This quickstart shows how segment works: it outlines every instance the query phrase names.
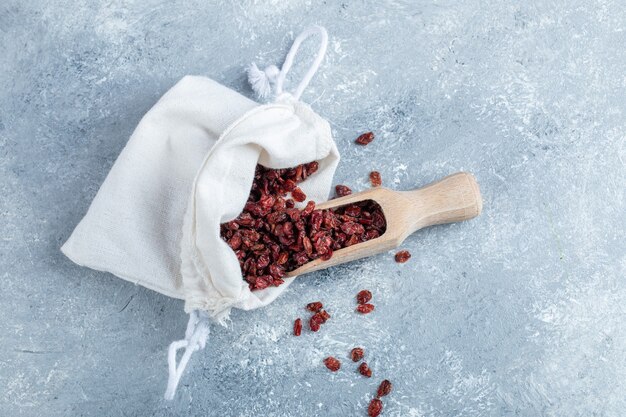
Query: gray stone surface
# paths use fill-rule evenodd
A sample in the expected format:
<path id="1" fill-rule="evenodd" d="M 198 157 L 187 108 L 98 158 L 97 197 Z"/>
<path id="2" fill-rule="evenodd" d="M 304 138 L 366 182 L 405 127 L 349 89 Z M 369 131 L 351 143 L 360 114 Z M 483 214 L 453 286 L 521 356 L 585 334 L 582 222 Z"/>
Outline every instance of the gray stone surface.
<path id="1" fill-rule="evenodd" d="M 626 8 L 621 0 L 552 0 L 540 2 L 504 2 L 499 0 L 318 2 L 270 2 L 62 1 L 4 0 L 0 5 L 0 272 L 2 279 L 0 294 L 0 416 L 140 416 L 147 415 L 258 416 L 361 416 L 380 379 L 391 378 L 396 389 L 385 401 L 385 416 L 622 416 L 626 407 L 626 243 L 626 97 Z M 242 69 L 253 59 L 264 66 L 281 60 L 295 34 L 311 23 L 326 25 L 331 36 L 327 59 L 303 98 L 331 123 L 343 158 L 335 180 L 363 190 L 370 169 L 379 169 L 386 185 L 407 190 L 460 170 L 473 171 L 481 185 L 485 202 L 484 214 L 474 221 L 420 231 L 405 242 L 413 257 L 406 265 L 395 264 L 390 253 L 301 278 L 275 303 L 255 312 L 234 312 L 231 327 L 214 329 L 207 349 L 195 357 L 174 402 L 164 402 L 167 343 L 182 336 L 186 320 L 181 303 L 105 274 L 72 265 L 58 250 L 84 212 L 139 119 L 167 89 L 185 74 L 207 75 L 249 96 Z M 301 305 L 321 298 L 334 316 L 319 335 L 290 336 L 293 317 L 305 315 Z M 354 345 L 364 346 L 375 376 L 369 381 L 359 376 L 345 356 Z M 377 311 L 368 317 L 355 316 L 353 296 L 362 287 L 374 291 Z M 343 370 L 333 375 L 320 365 L 326 354 L 344 358 Z M 351 143 L 358 133 L 372 129 L 378 139 L 366 149 Z"/>

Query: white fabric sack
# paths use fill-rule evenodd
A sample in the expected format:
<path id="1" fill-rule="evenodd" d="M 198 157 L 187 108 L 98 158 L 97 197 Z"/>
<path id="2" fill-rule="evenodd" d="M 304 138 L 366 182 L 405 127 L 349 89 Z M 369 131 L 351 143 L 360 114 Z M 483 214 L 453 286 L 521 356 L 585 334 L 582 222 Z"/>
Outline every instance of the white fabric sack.
<path id="1" fill-rule="evenodd" d="M 249 194 L 257 161 L 268 168 L 284 168 L 319 160 L 320 170 L 300 185 L 309 198 L 317 201 L 326 200 L 338 159 L 338 153 L 331 136 L 329 125 L 306 105 L 285 94 L 277 102 L 261 106 L 208 78 L 187 76 L 166 93 L 141 121 L 104 182 L 85 216 L 62 248 L 63 252 L 77 264 L 104 271 L 172 297 L 185 299 L 185 311 L 200 309 L 219 319 L 231 307 L 250 309 L 266 305 L 285 289 L 292 279 L 285 279 L 285 285 L 251 292 L 243 279 L 235 254 L 219 235 L 219 225 L 235 218 L 242 210 Z"/>
<path id="2" fill-rule="evenodd" d="M 257 162 L 269 168 L 286 168 L 313 161 L 319 161 L 319 170 L 299 185 L 310 200 L 322 201 L 327 199 L 339 157 L 328 123 L 298 99 L 320 64 L 326 49 L 327 37 L 324 28 L 312 27 L 297 38 L 280 72 L 276 67 L 270 67 L 263 73 L 253 66 L 248 75 L 257 93 L 265 94 L 274 84 L 277 97 L 273 103 L 261 105 L 205 77 L 186 76 L 166 93 L 142 119 L 102 185 L 86 214 L 62 248 L 63 253 L 77 264 L 112 273 L 118 277 L 185 301 L 185 311 L 191 314 L 185 339 L 170 345 L 170 379 L 166 396 L 171 399 L 191 353 L 203 347 L 208 333 L 207 320 L 223 322 L 232 307 L 248 310 L 267 305 L 286 289 L 293 278 L 287 278 L 282 286 L 252 292 L 244 280 L 235 254 L 220 236 L 220 224 L 236 218 L 242 211 L 250 191 Z M 321 35 L 321 45 L 314 63 L 293 95 L 281 89 L 301 41 L 313 34 Z M 175 363 L 178 348 L 186 348 L 179 367 Z"/>
<path id="3" fill-rule="evenodd" d="M 257 162 L 269 168 L 286 168 L 313 161 L 319 161 L 319 170 L 300 185 L 310 200 L 321 201 L 327 199 L 332 180 L 338 161 L 338 152 L 332 139 L 329 125 L 306 105 L 293 99 L 290 95 L 284 95 L 275 103 L 254 108 L 229 126 L 215 145 L 208 151 L 191 188 L 191 193 L 184 220 L 181 248 L 183 285 L 185 289 L 185 309 L 189 311 L 198 309 L 209 312 L 216 319 L 231 306 L 247 310 L 263 306 L 275 299 L 287 286 L 271 287 L 264 290 L 251 292 L 242 277 L 239 263 L 234 252 L 220 236 L 219 224 L 235 219 L 240 214 L 248 198 Z M 293 280 L 286 279 L 285 285 Z"/>

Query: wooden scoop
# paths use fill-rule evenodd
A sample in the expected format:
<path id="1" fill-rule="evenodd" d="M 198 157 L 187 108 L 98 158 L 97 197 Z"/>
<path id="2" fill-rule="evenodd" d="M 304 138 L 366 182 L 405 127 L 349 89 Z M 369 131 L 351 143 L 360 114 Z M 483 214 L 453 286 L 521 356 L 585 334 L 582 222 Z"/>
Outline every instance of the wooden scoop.
<path id="1" fill-rule="evenodd" d="M 294 276 L 326 268 L 383 252 L 396 248 L 412 233 L 427 226 L 469 220 L 479 215 L 482 210 L 482 200 L 477 182 L 470 173 L 461 172 L 446 177 L 425 187 L 411 191 L 393 191 L 383 187 L 379 187 L 325 202 L 316 206 L 316 209 L 329 209 L 366 200 L 373 200 L 381 206 L 387 223 L 386 230 L 380 237 L 347 247 L 335 251 L 329 260 L 315 259 L 286 274 L 286 276 Z"/>

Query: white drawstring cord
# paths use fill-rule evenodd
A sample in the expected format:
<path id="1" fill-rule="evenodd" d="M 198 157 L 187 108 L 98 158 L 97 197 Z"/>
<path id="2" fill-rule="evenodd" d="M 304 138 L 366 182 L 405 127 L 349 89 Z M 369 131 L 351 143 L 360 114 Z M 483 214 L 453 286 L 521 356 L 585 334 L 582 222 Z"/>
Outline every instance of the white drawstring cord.
<path id="1" fill-rule="evenodd" d="M 319 34 L 320 36 L 320 45 L 315 59 L 304 77 L 298 86 L 295 92 L 294 97 L 298 100 L 318 69 L 323 59 L 326 52 L 328 41 L 328 37 L 326 29 L 320 26 L 312 26 L 304 31 L 295 39 L 282 67 L 281 71 L 278 75 L 276 82 L 276 94 L 279 95 L 283 93 L 283 85 L 287 74 L 291 68 L 295 56 L 302 42 L 312 35 Z"/>
<path id="2" fill-rule="evenodd" d="M 185 339 L 172 342 L 169 347 L 168 352 L 168 361 L 169 375 L 167 389 L 164 396 L 166 400 L 173 400 L 179 382 L 192 354 L 196 351 L 205 348 L 209 332 L 209 319 L 206 313 L 195 310 L 190 313 L 190 316 L 185 334 Z M 178 365 L 176 363 L 176 356 L 178 349 L 185 349 L 182 357 Z"/>
<path id="3" fill-rule="evenodd" d="M 328 35 L 326 29 L 320 26 L 312 26 L 304 31 L 295 39 L 282 67 L 279 73 L 277 73 L 277 67 L 272 65 L 262 71 L 253 63 L 248 69 L 248 79 L 254 91 L 261 97 L 267 97 L 271 91 L 271 85 L 275 84 L 275 93 L 277 96 L 283 93 L 283 85 L 287 74 L 290 70 L 292 66 L 294 58 L 302 42 L 311 36 L 318 34 L 320 37 L 320 45 L 314 61 L 293 94 L 294 98 L 298 100 L 318 69 L 326 53 L 328 41 Z"/>

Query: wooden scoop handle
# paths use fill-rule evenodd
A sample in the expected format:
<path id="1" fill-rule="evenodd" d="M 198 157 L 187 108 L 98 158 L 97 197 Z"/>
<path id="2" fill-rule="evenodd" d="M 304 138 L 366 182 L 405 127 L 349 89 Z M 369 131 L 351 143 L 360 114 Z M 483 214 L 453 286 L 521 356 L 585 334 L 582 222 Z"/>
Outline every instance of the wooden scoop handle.
<path id="1" fill-rule="evenodd" d="M 411 202 L 411 208 L 407 210 L 407 221 L 411 226 L 408 234 L 427 226 L 456 222 L 471 219 L 479 215 L 482 210 L 482 200 L 478 184 L 471 174 L 464 172 L 460 172 L 444 178 L 423 188 L 417 190 L 401 192 L 404 197 Z"/>
<path id="2" fill-rule="evenodd" d="M 288 273 L 287 276 L 293 276 L 314 271 L 376 254 L 396 248 L 411 234 L 421 228 L 433 225 L 467 220 L 478 216 L 482 209 L 482 201 L 477 182 L 471 174 L 460 172 L 449 176 L 418 190 L 399 192 L 379 187 L 328 201 L 317 206 L 318 209 L 329 209 L 366 200 L 373 200 L 381 206 L 387 222 L 387 229 L 382 235 L 376 238 L 337 250 L 329 260 L 315 259 Z"/>

